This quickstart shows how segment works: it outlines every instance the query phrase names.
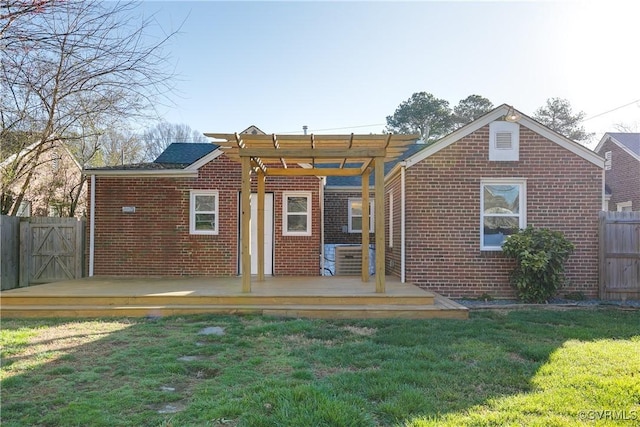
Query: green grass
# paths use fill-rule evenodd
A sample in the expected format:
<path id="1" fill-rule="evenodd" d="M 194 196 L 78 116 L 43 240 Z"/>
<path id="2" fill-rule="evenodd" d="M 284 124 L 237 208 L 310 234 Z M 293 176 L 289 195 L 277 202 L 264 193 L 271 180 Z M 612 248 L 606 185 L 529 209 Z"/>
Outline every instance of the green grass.
<path id="1" fill-rule="evenodd" d="M 637 425 L 640 421 L 640 312 L 609 309 L 564 311 L 534 310 L 472 313 L 470 320 L 400 320 L 334 321 L 245 317 L 192 316 L 157 319 L 77 320 L 2 320 L 1 419 L 2 426 L 379 426 L 592 425 Z M 208 325 L 226 328 L 223 336 L 197 334 Z"/>

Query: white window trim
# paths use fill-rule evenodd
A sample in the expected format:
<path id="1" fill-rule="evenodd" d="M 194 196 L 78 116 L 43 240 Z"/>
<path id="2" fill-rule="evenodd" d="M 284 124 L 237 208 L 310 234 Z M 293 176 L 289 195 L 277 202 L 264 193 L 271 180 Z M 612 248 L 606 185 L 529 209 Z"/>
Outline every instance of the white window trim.
<path id="1" fill-rule="evenodd" d="M 488 179 L 481 179 L 480 190 L 480 250 L 485 251 L 502 251 L 502 246 L 485 246 L 484 243 L 484 185 L 516 185 L 520 186 L 519 211 L 519 228 L 523 230 L 526 226 L 526 207 L 527 205 L 526 200 L 527 194 L 526 183 L 526 179 L 518 178 L 500 178 Z"/>
<path id="2" fill-rule="evenodd" d="M 219 192 L 216 190 L 190 190 L 190 207 L 189 212 L 190 234 L 197 235 L 217 235 L 219 232 Z M 214 230 L 196 230 L 196 218 L 195 201 L 197 196 L 211 196 L 211 195 L 215 196 L 215 202 L 214 211 L 203 211 L 198 213 L 214 214 L 215 219 Z"/>
<path id="3" fill-rule="evenodd" d="M 632 208 L 632 201 L 628 201 L 624 202 L 616 203 L 617 210 L 618 212 L 622 212 L 624 208 Z"/>
<path id="4" fill-rule="evenodd" d="M 348 198 L 348 233 L 356 233 L 361 234 L 363 230 L 357 230 L 352 227 L 352 220 L 353 216 L 352 207 L 352 202 L 360 201 L 361 203 L 362 199 L 360 198 Z M 369 232 L 372 233 L 374 232 L 374 211 L 375 205 L 374 200 L 370 199 L 369 206 Z"/>
<path id="5" fill-rule="evenodd" d="M 290 192 L 282 192 L 282 209 L 283 213 L 282 224 L 282 232 L 283 236 L 312 236 L 312 192 L 307 192 L 294 191 Z M 307 218 L 307 230 L 302 232 L 298 231 L 292 232 L 288 231 L 288 217 L 289 213 L 287 208 L 288 206 L 287 199 L 290 197 L 307 197 L 307 210 L 306 214 Z M 303 215 L 300 213 L 291 213 L 295 215 Z"/>

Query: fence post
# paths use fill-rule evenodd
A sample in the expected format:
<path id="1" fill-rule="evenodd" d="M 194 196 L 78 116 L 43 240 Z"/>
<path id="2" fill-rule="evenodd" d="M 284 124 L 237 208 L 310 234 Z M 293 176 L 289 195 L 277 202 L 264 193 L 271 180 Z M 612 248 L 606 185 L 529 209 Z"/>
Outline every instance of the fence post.
<path id="1" fill-rule="evenodd" d="M 30 223 L 28 219 L 20 222 L 20 258 L 19 287 L 24 287 L 29 285 L 29 267 L 31 255 Z"/>
<path id="2" fill-rule="evenodd" d="M 607 237 L 606 235 L 607 229 L 606 225 L 607 221 L 608 212 L 602 210 L 599 214 L 599 283 L 599 298 L 603 300 L 605 295 L 606 279 L 605 281 L 606 273 L 606 247 Z"/>

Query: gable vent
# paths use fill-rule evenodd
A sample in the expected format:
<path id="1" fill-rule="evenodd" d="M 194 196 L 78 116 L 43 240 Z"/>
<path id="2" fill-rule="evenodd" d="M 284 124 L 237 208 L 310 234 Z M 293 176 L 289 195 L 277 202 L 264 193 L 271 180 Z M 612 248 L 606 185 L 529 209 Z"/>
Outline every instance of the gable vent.
<path id="1" fill-rule="evenodd" d="M 509 150 L 513 149 L 512 148 L 512 136 L 511 132 L 497 132 L 496 134 L 495 141 L 495 145 L 496 149 Z"/>

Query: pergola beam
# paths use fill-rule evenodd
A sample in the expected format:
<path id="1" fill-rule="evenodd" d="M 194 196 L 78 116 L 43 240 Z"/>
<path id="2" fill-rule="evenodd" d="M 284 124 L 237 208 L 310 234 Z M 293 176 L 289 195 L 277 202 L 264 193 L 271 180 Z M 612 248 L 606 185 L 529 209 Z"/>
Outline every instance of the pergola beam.
<path id="1" fill-rule="evenodd" d="M 239 151 L 239 157 L 258 157 L 262 159 L 295 158 L 293 159 L 306 158 L 326 159 L 351 158 L 363 158 L 380 157 L 384 158 L 386 155 L 386 148 L 375 148 L 361 147 L 349 149 L 342 148 L 320 149 L 321 148 L 293 149 L 279 149 L 275 150 L 267 148 L 254 148 L 248 147 Z"/>
<path id="2" fill-rule="evenodd" d="M 241 247 L 242 287 L 242 292 L 247 293 L 251 292 L 251 275 L 250 240 L 250 223 L 251 209 L 250 205 L 251 183 L 250 178 L 251 172 L 250 161 L 250 157 L 243 157 L 241 162 L 242 170 L 241 197 L 241 204 L 242 208 L 241 217 Z"/>
<path id="3" fill-rule="evenodd" d="M 279 143 L 275 134 L 272 134 L 272 139 L 273 145 L 276 151 L 280 149 L 280 147 Z M 287 165 L 285 159 L 282 157 L 279 158 L 279 159 L 283 168 L 286 169 L 287 169 Z"/>
<path id="4" fill-rule="evenodd" d="M 375 224 L 375 240 L 376 252 L 375 256 L 376 272 L 376 293 L 385 293 L 385 244 L 384 190 L 384 157 L 376 157 L 374 165 L 375 177 L 375 216 L 374 220 Z"/>
<path id="5" fill-rule="evenodd" d="M 361 266 L 361 277 L 363 282 L 369 282 L 369 253 L 370 237 L 369 230 L 370 218 L 369 201 L 369 184 L 370 170 L 366 169 L 362 174 L 361 185 L 362 190 L 361 203 L 362 214 L 361 221 L 362 222 L 361 229 L 362 233 L 361 238 L 362 261 Z"/>
<path id="6" fill-rule="evenodd" d="M 360 168 L 342 168 L 344 169 L 336 168 L 291 168 L 287 169 L 277 168 L 269 168 L 265 171 L 267 176 L 359 176 L 363 173 Z"/>

